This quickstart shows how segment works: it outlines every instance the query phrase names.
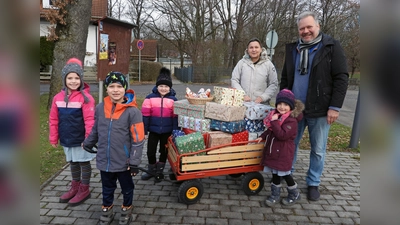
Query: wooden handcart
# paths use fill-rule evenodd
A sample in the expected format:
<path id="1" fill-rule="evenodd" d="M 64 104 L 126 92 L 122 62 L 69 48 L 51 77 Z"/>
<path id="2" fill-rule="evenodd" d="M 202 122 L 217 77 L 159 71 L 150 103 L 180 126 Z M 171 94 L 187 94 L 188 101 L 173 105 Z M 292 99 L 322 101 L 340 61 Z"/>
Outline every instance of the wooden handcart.
<path id="1" fill-rule="evenodd" d="M 198 202 L 203 195 L 204 189 L 200 179 L 208 177 L 226 175 L 237 177 L 243 176 L 242 179 L 241 187 L 246 195 L 255 195 L 259 193 L 264 186 L 264 179 L 260 171 L 264 168 L 260 164 L 264 142 L 258 143 L 255 141 L 238 142 L 197 151 L 196 152 L 180 154 L 177 148 L 170 137 L 167 144 L 168 154 L 168 160 L 171 166 L 172 171 L 169 176 L 171 180 L 181 181 L 178 191 L 178 201 L 189 205 Z"/>

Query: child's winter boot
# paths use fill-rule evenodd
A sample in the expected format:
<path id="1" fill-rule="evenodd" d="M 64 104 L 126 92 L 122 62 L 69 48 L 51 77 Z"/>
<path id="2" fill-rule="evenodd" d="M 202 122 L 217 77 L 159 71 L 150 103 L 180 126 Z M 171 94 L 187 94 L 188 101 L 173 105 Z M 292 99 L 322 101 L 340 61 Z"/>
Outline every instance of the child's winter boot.
<path id="1" fill-rule="evenodd" d="M 71 185 L 71 186 L 70 190 L 62 195 L 59 200 L 60 203 L 66 203 L 70 201 L 78 192 L 80 184 L 80 181 L 78 181 L 72 180 Z"/>
<path id="2" fill-rule="evenodd" d="M 153 177 L 153 175 L 146 172 L 145 171 L 143 175 L 142 173 L 141 179 L 144 180 L 148 180 Z M 156 172 L 156 164 L 148 164 L 148 171 L 155 174 Z"/>
<path id="3" fill-rule="evenodd" d="M 79 189 L 75 196 L 68 202 L 69 206 L 75 206 L 79 205 L 85 201 L 86 199 L 90 198 L 91 194 L 90 195 L 89 185 L 87 184 L 83 184 L 81 183 L 79 187 Z"/>
<path id="4" fill-rule="evenodd" d="M 158 162 L 156 165 L 156 182 L 161 182 L 161 181 L 164 177 L 163 172 L 165 167 L 165 163 L 161 162 Z"/>
<path id="5" fill-rule="evenodd" d="M 113 205 L 112 205 L 108 207 L 102 206 L 102 216 L 101 214 L 99 225 L 109 225 L 112 221 L 114 217 L 113 209 Z"/>
<path id="6" fill-rule="evenodd" d="M 282 204 L 287 205 L 293 205 L 296 201 L 301 199 L 299 189 L 298 191 L 297 184 L 294 185 L 289 187 L 287 187 L 288 194 L 287 198 L 283 198 L 282 200 Z"/>
<path id="7" fill-rule="evenodd" d="M 159 173 L 163 173 L 163 171 L 165 167 L 165 163 L 161 162 L 158 162 L 156 165 L 156 173 L 158 174 Z"/>
<path id="8" fill-rule="evenodd" d="M 271 206 L 275 205 L 278 201 L 279 203 L 280 198 L 281 188 L 281 184 L 277 185 L 276 185 L 273 183 L 271 183 L 271 195 L 269 196 L 268 197 L 265 202 L 267 206 L 273 207 Z"/>
<path id="9" fill-rule="evenodd" d="M 119 219 L 119 225 L 126 225 L 130 223 L 132 215 L 132 211 L 133 207 L 132 205 L 128 207 L 122 205 L 121 208 L 121 215 Z"/>

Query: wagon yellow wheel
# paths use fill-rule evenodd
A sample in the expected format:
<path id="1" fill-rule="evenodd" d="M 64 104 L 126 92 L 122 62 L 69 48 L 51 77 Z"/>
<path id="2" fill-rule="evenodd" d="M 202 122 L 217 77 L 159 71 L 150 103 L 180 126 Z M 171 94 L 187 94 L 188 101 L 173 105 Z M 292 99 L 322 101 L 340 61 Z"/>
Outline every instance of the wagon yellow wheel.
<path id="1" fill-rule="evenodd" d="M 255 191 L 258 190 L 260 185 L 261 185 L 259 180 L 257 179 L 253 179 L 249 182 L 248 187 L 251 191 Z"/>
<path id="2" fill-rule="evenodd" d="M 246 195 L 254 195 L 258 194 L 261 191 L 264 186 L 264 179 L 262 175 L 258 172 L 253 172 L 245 174 L 242 180 L 242 188 Z"/>
<path id="3" fill-rule="evenodd" d="M 202 183 L 197 179 L 193 180 L 191 180 L 185 181 L 181 184 L 178 190 L 178 197 L 179 201 L 188 205 L 197 203 L 199 201 L 203 194 L 204 190 Z"/>
<path id="4" fill-rule="evenodd" d="M 194 199 L 198 196 L 199 192 L 199 189 L 196 187 L 190 187 L 186 192 L 186 198 L 190 199 L 190 200 Z"/>

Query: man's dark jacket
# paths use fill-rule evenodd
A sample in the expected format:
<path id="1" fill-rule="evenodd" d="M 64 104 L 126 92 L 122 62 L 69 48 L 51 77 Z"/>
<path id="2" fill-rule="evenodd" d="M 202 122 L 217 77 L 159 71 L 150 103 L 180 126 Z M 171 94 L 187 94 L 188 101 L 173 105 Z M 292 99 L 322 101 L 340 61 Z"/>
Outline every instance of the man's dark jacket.
<path id="1" fill-rule="evenodd" d="M 323 34 L 320 48 L 317 52 L 313 60 L 310 73 L 309 83 L 305 105 L 304 115 L 308 117 L 317 117 L 326 116 L 330 105 L 331 106 L 341 108 L 346 94 L 348 83 L 348 74 L 346 57 L 345 57 L 344 52 L 339 42 L 326 34 Z M 285 88 L 292 90 L 294 79 L 295 70 L 297 67 L 295 60 L 295 53 L 298 42 L 286 44 L 286 51 L 285 62 L 282 73 L 280 87 L 281 90 Z"/>

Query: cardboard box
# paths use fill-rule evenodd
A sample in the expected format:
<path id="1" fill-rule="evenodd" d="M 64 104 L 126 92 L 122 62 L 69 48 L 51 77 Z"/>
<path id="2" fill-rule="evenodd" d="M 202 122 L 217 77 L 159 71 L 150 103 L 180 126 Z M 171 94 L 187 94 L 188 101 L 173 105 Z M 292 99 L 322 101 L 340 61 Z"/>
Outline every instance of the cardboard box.
<path id="1" fill-rule="evenodd" d="M 261 134 L 264 132 L 262 131 L 260 132 L 249 132 L 249 136 L 248 141 L 251 141 L 256 139 L 261 136 Z"/>
<path id="2" fill-rule="evenodd" d="M 179 115 L 187 116 L 197 118 L 203 119 L 205 115 L 205 105 L 195 105 L 191 104 L 185 99 L 183 100 L 175 101 L 174 104 L 174 114 Z"/>
<path id="3" fill-rule="evenodd" d="M 247 118 L 245 118 L 245 129 L 249 131 L 250 132 L 261 132 L 265 130 L 265 126 L 264 125 L 263 120 L 251 120 Z"/>
<path id="4" fill-rule="evenodd" d="M 183 136 L 179 136 L 175 138 L 175 140 L 176 146 L 180 154 L 187 153 L 195 152 L 199 150 L 205 149 L 204 139 L 203 135 L 199 132 L 194 132 L 196 133 L 191 133 Z"/>
<path id="5" fill-rule="evenodd" d="M 246 130 L 244 130 L 244 131 L 232 134 L 232 143 L 247 141 L 248 141 L 249 137 L 249 132 Z"/>
<path id="6" fill-rule="evenodd" d="M 209 131 L 210 131 L 210 126 L 211 120 L 209 119 L 202 119 L 186 116 L 178 115 L 178 126 L 182 128 L 185 128 L 196 131 L 199 131 L 203 133 Z"/>
<path id="7" fill-rule="evenodd" d="M 238 90 L 238 89 L 215 86 L 214 86 L 213 90 L 214 94 L 214 102 L 225 105 L 236 106 L 243 106 L 244 97 L 245 93 L 243 90 Z"/>
<path id="8" fill-rule="evenodd" d="M 205 117 L 207 118 L 228 122 L 242 120 L 244 119 L 246 108 L 245 106 L 229 106 L 220 104 L 213 102 L 207 102 L 206 104 Z"/>
<path id="9" fill-rule="evenodd" d="M 253 102 L 244 102 L 243 104 L 246 108 L 245 117 L 251 120 L 261 120 L 265 118 L 272 109 L 274 109 L 274 107 L 267 105 L 257 103 Z"/>
<path id="10" fill-rule="evenodd" d="M 210 131 L 212 132 L 208 132 L 209 136 L 209 140 L 207 146 L 207 148 L 216 147 L 216 146 L 228 144 L 232 143 L 232 134 L 227 133 L 220 131 Z"/>
<path id="11" fill-rule="evenodd" d="M 228 122 L 221 121 L 212 119 L 211 121 L 210 128 L 212 130 L 216 130 L 226 132 L 231 134 L 241 132 L 245 130 L 246 123 L 244 120 Z"/>

